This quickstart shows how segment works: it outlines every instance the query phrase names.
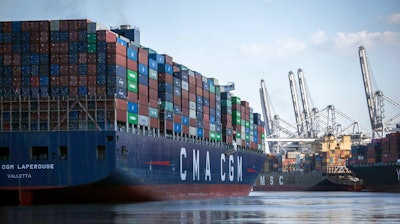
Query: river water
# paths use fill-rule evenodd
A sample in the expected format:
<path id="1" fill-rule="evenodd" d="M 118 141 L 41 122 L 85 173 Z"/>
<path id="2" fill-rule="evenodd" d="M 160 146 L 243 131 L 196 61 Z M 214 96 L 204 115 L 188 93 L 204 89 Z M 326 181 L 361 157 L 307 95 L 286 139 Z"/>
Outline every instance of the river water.
<path id="1" fill-rule="evenodd" d="M 240 197 L 217 199 L 174 201 L 151 202 L 128 204 L 85 204 L 63 205 L 19 206 L 0 207 L 0 224 L 35 223 L 69 223 L 74 224 L 83 223 L 87 224 L 96 223 L 175 223 L 283 223 L 338 223 L 342 224 L 351 223 L 400 223 L 400 194 L 392 193 L 345 192 L 253 192 L 247 197 Z"/>

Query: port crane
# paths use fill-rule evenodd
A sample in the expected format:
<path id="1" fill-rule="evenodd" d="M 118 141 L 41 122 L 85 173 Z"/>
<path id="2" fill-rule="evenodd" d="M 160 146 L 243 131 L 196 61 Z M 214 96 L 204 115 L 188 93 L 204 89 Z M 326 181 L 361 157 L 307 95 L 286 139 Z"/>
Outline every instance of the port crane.
<path id="1" fill-rule="evenodd" d="M 297 126 L 298 136 L 302 136 L 308 138 L 313 138 L 317 137 L 317 133 L 319 128 L 315 120 L 314 121 L 315 116 L 311 116 L 318 113 L 318 109 L 316 108 L 311 109 L 310 104 L 310 100 L 306 86 L 304 75 L 302 69 L 298 69 L 297 74 L 299 85 L 298 83 L 299 91 L 297 88 L 297 84 L 293 72 L 289 70 L 289 82 L 291 93 L 293 106 L 295 114 L 295 119 Z M 300 93 L 300 97 L 302 106 L 302 110 L 300 109 L 300 105 L 298 97 L 298 93 Z"/>
<path id="2" fill-rule="evenodd" d="M 358 50 L 361 69 L 362 76 L 363 80 L 369 115 L 371 127 L 373 132 L 372 137 L 374 139 L 376 134 L 378 138 L 384 137 L 385 133 L 389 132 L 388 126 L 391 125 L 394 120 L 400 117 L 400 114 L 395 115 L 394 117 L 390 119 L 386 122 L 383 122 L 384 117 L 384 100 L 388 101 L 400 109 L 400 104 L 396 102 L 387 96 L 384 95 L 382 91 L 375 91 L 371 81 L 371 77 L 368 60 L 364 46 L 360 46 Z"/>

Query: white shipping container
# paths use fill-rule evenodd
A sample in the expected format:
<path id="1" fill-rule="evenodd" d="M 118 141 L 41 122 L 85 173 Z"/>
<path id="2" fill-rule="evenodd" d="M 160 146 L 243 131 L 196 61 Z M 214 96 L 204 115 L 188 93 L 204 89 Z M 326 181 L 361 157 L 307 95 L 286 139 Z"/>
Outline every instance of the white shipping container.
<path id="1" fill-rule="evenodd" d="M 51 20 L 50 23 L 50 31 L 59 31 L 59 22 L 61 21 L 57 20 Z"/>
<path id="2" fill-rule="evenodd" d="M 197 136 L 197 128 L 195 127 L 189 126 L 189 135 L 193 136 Z"/>
<path id="3" fill-rule="evenodd" d="M 189 88 L 189 85 L 187 81 L 183 81 L 182 79 L 182 84 L 181 82 L 182 88 L 183 90 L 187 90 L 188 92 Z"/>
<path id="4" fill-rule="evenodd" d="M 190 101 L 189 102 L 189 109 L 194 110 L 196 110 L 196 102 Z"/>
<path id="5" fill-rule="evenodd" d="M 142 126 L 149 126 L 149 117 L 141 115 L 139 115 L 138 120 L 138 124 Z"/>
<path id="6" fill-rule="evenodd" d="M 195 110 L 191 110 L 190 108 L 189 113 L 189 117 L 195 119 L 196 119 L 196 111 Z"/>
<path id="7" fill-rule="evenodd" d="M 210 131 L 216 131 L 216 125 L 214 124 L 210 124 Z"/>

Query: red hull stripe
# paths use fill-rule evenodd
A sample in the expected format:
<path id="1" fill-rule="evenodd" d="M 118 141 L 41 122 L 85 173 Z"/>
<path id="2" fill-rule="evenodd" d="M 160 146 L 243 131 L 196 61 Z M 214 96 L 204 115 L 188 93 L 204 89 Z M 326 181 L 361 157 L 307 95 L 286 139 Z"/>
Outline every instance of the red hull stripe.
<path id="1" fill-rule="evenodd" d="M 149 162 L 145 162 L 145 164 L 152 165 L 157 165 L 166 166 L 170 166 L 170 161 L 153 161 Z"/>
<path id="2" fill-rule="evenodd" d="M 256 170 L 251 168 L 247 168 L 247 172 L 252 173 L 257 173 L 257 171 Z"/>

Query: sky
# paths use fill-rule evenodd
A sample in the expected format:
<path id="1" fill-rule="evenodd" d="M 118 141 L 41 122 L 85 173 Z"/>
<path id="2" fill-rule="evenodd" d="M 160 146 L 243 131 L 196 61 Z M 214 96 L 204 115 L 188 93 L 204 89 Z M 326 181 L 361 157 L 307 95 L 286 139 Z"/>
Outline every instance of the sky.
<path id="1" fill-rule="evenodd" d="M 160 53 L 172 56 L 174 61 L 202 74 L 207 77 L 219 79 L 220 84 L 235 82 L 233 94 L 248 102 L 255 112 L 262 113 L 259 92 L 261 78 L 265 80 L 273 109 L 272 113 L 291 124 L 295 122 L 288 77 L 289 70 L 296 74 L 299 68 L 303 69 L 312 108 L 322 110 L 331 105 L 352 119 L 359 122 L 362 127 L 370 127 L 366 101 L 358 54 L 358 46 L 364 46 L 368 57 L 375 90 L 381 90 L 384 94 L 399 104 L 400 100 L 400 0 L 327 0 L 323 1 L 311 0 L 227 0 L 212 1 L 156 0 L 147 1 L 129 0 L 100 1 L 84 0 L 66 0 L 62 1 L 46 0 L 25 1 L 21 0 L 2 0 L 0 11 L 0 20 L 34 20 L 79 19 L 86 18 L 109 27 L 125 24 L 134 25 L 140 29 L 141 44 Z M 400 108 L 385 102 L 385 121 L 400 113 Z"/>

